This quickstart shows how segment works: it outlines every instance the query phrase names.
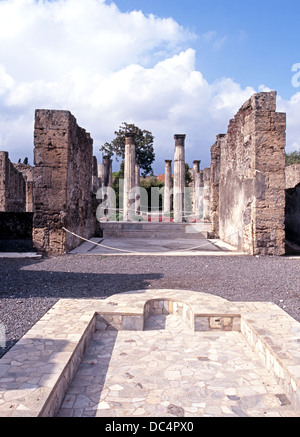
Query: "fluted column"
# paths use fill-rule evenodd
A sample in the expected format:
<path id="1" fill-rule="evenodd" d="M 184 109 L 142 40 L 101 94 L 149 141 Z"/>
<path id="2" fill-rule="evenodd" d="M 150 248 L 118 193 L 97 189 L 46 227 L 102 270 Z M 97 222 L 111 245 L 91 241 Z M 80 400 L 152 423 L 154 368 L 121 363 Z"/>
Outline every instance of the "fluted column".
<path id="1" fill-rule="evenodd" d="M 201 161 L 200 160 L 197 160 L 193 161 L 193 213 L 197 219 L 199 219 L 201 213 L 200 209 L 201 201 L 200 203 L 201 189 L 201 182 L 200 165 Z"/>
<path id="2" fill-rule="evenodd" d="M 184 199 L 185 177 L 185 141 L 186 135 L 174 135 L 175 143 L 174 173 L 174 222 L 179 223 L 183 221 L 184 215 Z"/>
<path id="3" fill-rule="evenodd" d="M 134 209 L 135 201 L 135 195 L 134 191 L 135 183 L 135 170 L 136 158 L 135 137 L 135 133 L 125 133 L 125 154 L 124 177 L 124 190 L 123 221 L 133 221 L 135 214 L 135 207 Z"/>
<path id="4" fill-rule="evenodd" d="M 141 209 L 140 206 L 141 202 L 140 189 L 140 164 L 138 160 L 136 160 L 135 167 L 135 212 L 136 214 L 140 214 Z"/>
<path id="5" fill-rule="evenodd" d="M 103 159 L 103 170 L 104 174 L 103 177 L 104 181 L 103 186 L 107 187 L 111 187 L 112 183 L 112 159 L 108 156 L 104 156 Z"/>
<path id="6" fill-rule="evenodd" d="M 173 188 L 172 179 L 172 160 L 165 160 L 165 177 L 164 198 L 164 213 L 169 214 L 172 210 L 172 192 Z"/>

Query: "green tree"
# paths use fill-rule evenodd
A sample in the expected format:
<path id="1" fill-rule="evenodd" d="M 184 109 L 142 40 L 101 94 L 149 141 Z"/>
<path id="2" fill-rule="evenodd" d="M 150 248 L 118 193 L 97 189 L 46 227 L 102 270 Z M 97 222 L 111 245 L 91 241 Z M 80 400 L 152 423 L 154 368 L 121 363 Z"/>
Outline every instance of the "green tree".
<path id="1" fill-rule="evenodd" d="M 141 187 L 145 189 L 147 191 L 148 199 L 148 208 L 150 211 L 151 207 L 151 199 L 152 201 L 151 193 L 151 189 L 153 188 L 157 188 L 162 189 L 160 188 L 164 187 L 164 183 L 157 180 L 157 178 L 153 176 L 153 177 L 145 179 L 141 179 Z M 162 210 L 162 198 L 163 197 L 159 196 L 159 209 Z"/>
<path id="2" fill-rule="evenodd" d="M 189 169 L 189 164 L 186 163 L 185 166 L 185 186 L 188 187 L 193 180 L 191 173 Z"/>
<path id="3" fill-rule="evenodd" d="M 152 133 L 146 130 L 142 130 L 133 124 L 129 124 L 125 122 L 119 127 L 119 131 L 115 131 L 116 136 L 110 143 L 106 142 L 99 150 L 111 157 L 115 155 L 117 162 L 118 158 L 125 159 L 125 133 L 130 132 L 136 132 L 136 157 L 140 164 L 141 171 L 143 176 L 146 176 L 152 172 L 153 172 L 152 165 L 154 161 L 155 157 L 154 149 L 153 145 L 154 139 Z"/>
<path id="4" fill-rule="evenodd" d="M 296 164 L 300 164 L 300 151 L 293 151 L 293 152 L 286 154 L 286 164 L 289 165 Z"/>

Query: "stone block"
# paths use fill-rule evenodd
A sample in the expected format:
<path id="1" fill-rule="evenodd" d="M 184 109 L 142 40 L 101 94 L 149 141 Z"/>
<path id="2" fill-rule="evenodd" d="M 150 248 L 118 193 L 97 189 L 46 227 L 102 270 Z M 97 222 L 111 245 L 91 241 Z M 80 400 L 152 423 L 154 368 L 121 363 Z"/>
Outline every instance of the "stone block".
<path id="1" fill-rule="evenodd" d="M 203 332 L 210 331 L 210 329 L 209 318 L 207 317 L 197 316 L 199 317 L 195 317 L 194 322 L 194 330 L 197 331 Z"/>
<path id="2" fill-rule="evenodd" d="M 34 150 L 34 162 L 35 166 L 40 167 L 63 167 L 67 169 L 69 156 L 67 147 L 51 147 L 45 146 L 43 147 L 36 147 Z"/>
<path id="3" fill-rule="evenodd" d="M 37 109 L 35 112 L 35 129 L 46 130 L 44 129 L 64 130 L 68 130 L 70 120 L 72 116 L 69 111 L 61 110 L 57 110 L 55 111 L 51 110 Z"/>
<path id="4" fill-rule="evenodd" d="M 144 325 L 144 320 L 142 316 L 126 316 L 126 314 L 123 318 L 122 325 L 122 330 L 133 331 L 143 331 Z"/>

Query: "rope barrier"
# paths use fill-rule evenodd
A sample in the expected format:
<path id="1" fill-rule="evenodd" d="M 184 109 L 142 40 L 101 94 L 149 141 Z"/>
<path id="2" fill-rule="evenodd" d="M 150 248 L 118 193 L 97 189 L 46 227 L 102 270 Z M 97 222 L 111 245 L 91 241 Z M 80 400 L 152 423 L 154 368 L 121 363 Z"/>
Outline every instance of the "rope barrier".
<path id="1" fill-rule="evenodd" d="M 130 251 L 128 250 L 124 250 L 116 248 L 112 248 L 108 246 L 102 245 L 104 244 L 97 243 L 85 238 L 78 235 L 70 231 L 64 227 L 62 229 L 67 232 L 76 237 L 81 239 L 82 240 L 95 245 L 105 248 L 113 250 L 116 250 L 121 252 L 132 253 L 139 253 L 137 252 Z"/>
<path id="2" fill-rule="evenodd" d="M 76 237 L 82 240 L 91 244 L 105 248 L 111 250 L 122 252 L 125 253 L 140 254 L 143 252 L 134 251 L 111 247 L 100 243 L 95 242 L 80 236 L 77 234 L 63 227 L 62 229 L 66 232 L 67 232 Z M 204 247 L 212 244 L 213 243 L 209 242 L 208 243 L 190 248 L 181 249 L 173 250 L 167 250 L 163 252 L 160 252 L 160 254 L 168 253 L 181 252 L 190 251 Z M 238 231 L 234 233 L 228 236 L 232 236 L 240 232 Z M 245 228 L 246 227 L 239 229 L 241 230 Z"/>

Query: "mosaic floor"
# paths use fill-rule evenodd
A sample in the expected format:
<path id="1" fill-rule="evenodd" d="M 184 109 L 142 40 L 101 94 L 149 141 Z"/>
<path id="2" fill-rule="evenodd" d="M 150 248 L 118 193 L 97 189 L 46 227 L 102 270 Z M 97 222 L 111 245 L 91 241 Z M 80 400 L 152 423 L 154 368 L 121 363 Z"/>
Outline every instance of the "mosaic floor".
<path id="1" fill-rule="evenodd" d="M 58 416 L 63 417 L 75 416 L 134 417 L 223 417 L 283 417 L 299 417 L 284 393 L 271 374 L 263 367 L 256 354 L 239 332 L 192 332 L 182 319 L 175 315 L 153 316 L 148 318 L 144 332 L 122 331 L 97 331 L 87 350 L 62 404 Z"/>

